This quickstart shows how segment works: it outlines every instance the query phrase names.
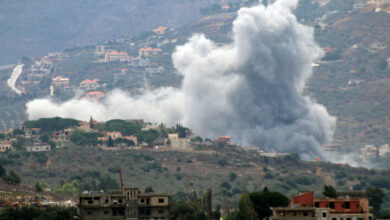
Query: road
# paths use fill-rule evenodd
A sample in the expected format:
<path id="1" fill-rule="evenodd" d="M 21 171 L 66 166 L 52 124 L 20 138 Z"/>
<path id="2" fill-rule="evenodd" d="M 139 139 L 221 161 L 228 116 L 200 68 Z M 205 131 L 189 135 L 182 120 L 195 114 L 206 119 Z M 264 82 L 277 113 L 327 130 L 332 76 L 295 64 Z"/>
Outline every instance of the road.
<path id="1" fill-rule="evenodd" d="M 19 95 L 21 95 L 22 91 L 19 90 L 15 85 L 17 80 L 21 74 L 22 73 L 23 65 L 25 64 L 19 64 L 14 68 L 11 76 L 8 80 L 7 83 L 9 87 Z"/>

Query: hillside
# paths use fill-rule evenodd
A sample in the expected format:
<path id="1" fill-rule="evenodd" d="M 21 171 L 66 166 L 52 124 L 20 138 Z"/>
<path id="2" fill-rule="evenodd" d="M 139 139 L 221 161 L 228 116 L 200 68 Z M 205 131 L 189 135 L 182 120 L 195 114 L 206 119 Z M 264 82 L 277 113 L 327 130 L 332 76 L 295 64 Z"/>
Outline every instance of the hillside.
<path id="1" fill-rule="evenodd" d="M 374 4 L 369 1 L 360 2 L 351 0 L 345 1 L 300 1 L 299 6 L 295 12 L 299 21 L 310 26 L 314 27 L 316 40 L 325 51 L 326 55 L 323 59 L 314 65 L 314 74 L 307 84 L 304 93 L 308 94 L 324 105 L 331 114 L 337 116 L 337 127 L 334 138 L 334 143 L 342 144 L 341 152 L 358 151 L 360 147 L 367 145 L 381 146 L 390 142 L 390 135 L 389 112 L 390 106 L 388 93 L 390 72 L 388 63 L 389 51 L 388 21 L 390 16 L 386 10 L 381 8 L 386 6 Z M 71 89 L 78 89 L 82 80 L 98 78 L 102 86 L 98 90 L 106 93 L 115 88 L 121 88 L 135 95 L 143 91 L 145 87 L 156 88 L 163 86 L 180 86 L 181 78 L 173 68 L 171 60 L 171 55 L 177 45 L 181 45 L 194 33 L 203 33 L 212 40 L 222 44 L 230 41 L 232 22 L 236 15 L 235 12 L 240 6 L 230 4 L 230 9 L 225 11 L 220 8 L 190 24 L 177 28 L 172 28 L 168 25 L 167 31 L 163 35 L 151 32 L 155 27 L 147 27 L 148 32 L 139 35 L 125 36 L 99 44 L 82 47 L 75 47 L 64 50 L 64 59 L 54 60 L 52 68 L 42 77 L 37 79 L 30 79 L 31 69 L 27 66 L 17 85 L 26 89 L 26 93 L 19 97 L 5 85 L 11 69 L 0 69 L 1 84 L 0 90 L 2 90 L 0 102 L 3 107 L 0 110 L 0 127 L 6 129 L 18 127 L 26 118 L 24 105 L 27 101 L 37 97 L 45 97 L 49 95 L 49 89 L 51 78 L 59 75 L 70 78 Z M 104 57 L 95 55 L 97 46 L 103 46 L 106 50 L 115 50 L 127 52 L 130 57 L 138 57 L 139 49 L 148 47 L 161 48 L 163 52 L 159 55 L 150 57 L 146 66 L 134 67 L 128 62 L 97 62 Z M 66 100 L 79 93 L 72 90 L 58 90 L 53 98 L 57 101 Z M 128 69 L 125 80 L 119 80 L 121 69 Z M 253 4 L 253 2 L 241 3 L 241 6 Z M 88 90 L 81 93 L 86 94 Z"/>
<path id="2" fill-rule="evenodd" d="M 0 35 L 0 46 L 2 49 L 0 53 L 0 65 L 15 63 L 23 56 L 41 56 L 53 51 L 58 51 L 79 45 L 86 45 L 95 42 L 105 41 L 125 35 L 142 33 L 148 31 L 161 25 L 173 27 L 179 27 L 195 20 L 201 16 L 200 9 L 219 2 L 216 0 L 206 0 L 188 1 L 184 0 L 164 1 L 146 1 L 140 0 L 128 2 L 123 0 L 117 1 L 47 1 L 32 2 L 7 0 L 1 2 L 0 17 L 0 26 L 3 31 Z"/>
<path id="3" fill-rule="evenodd" d="M 39 181 L 46 181 L 54 190 L 64 184 L 77 181 L 81 191 L 89 189 L 103 177 L 109 175 L 116 183 L 118 188 L 119 179 L 118 168 L 122 168 L 125 185 L 133 187 L 138 187 L 143 190 L 149 186 L 160 192 L 168 192 L 181 198 L 187 193 L 191 193 L 193 190 L 203 192 L 208 188 L 212 188 L 214 204 L 224 206 L 223 202 L 225 197 L 231 204 L 236 204 L 240 194 L 246 191 L 261 190 L 266 186 L 271 190 L 279 191 L 291 196 L 295 195 L 299 192 L 315 190 L 319 194 L 324 184 L 333 184 L 337 190 L 361 190 L 371 185 L 380 186 L 385 193 L 385 203 L 382 207 L 384 212 L 389 211 L 390 203 L 390 175 L 389 171 L 379 171 L 360 168 L 353 168 L 346 165 L 338 165 L 325 162 L 308 162 L 300 161 L 293 155 L 281 157 L 264 157 L 253 151 L 246 151 L 240 147 L 215 145 L 206 148 L 199 149 L 192 151 L 162 150 L 149 149 L 121 151 L 105 151 L 95 148 L 76 146 L 60 149 L 46 153 L 48 159 L 46 163 L 37 163 L 37 157 L 30 153 L 8 153 L 2 156 L 1 160 L 7 164 L 6 168 L 15 170 L 21 175 L 23 183 L 34 184 Z"/>

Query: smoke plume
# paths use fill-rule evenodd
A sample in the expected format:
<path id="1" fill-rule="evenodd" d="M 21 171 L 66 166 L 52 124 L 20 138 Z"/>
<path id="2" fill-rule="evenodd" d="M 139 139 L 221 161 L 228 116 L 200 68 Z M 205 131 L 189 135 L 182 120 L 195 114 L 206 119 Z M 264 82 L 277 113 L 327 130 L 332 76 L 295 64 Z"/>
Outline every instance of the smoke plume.
<path id="1" fill-rule="evenodd" d="M 197 34 L 190 38 L 186 44 L 177 47 L 172 57 L 175 68 L 183 75 L 182 86 L 178 89 L 168 87 L 146 92 L 142 96 L 132 97 L 120 90 L 115 90 L 108 94 L 104 100 L 99 102 L 78 98 L 62 103 L 56 103 L 47 99 L 37 99 L 27 103 L 27 113 L 30 119 L 54 116 L 69 117 L 86 120 L 91 116 L 99 120 L 105 120 L 115 118 L 144 118 L 145 120 L 170 124 L 180 123 L 191 128 L 197 133 L 206 137 L 214 137 L 221 134 L 230 135 L 233 142 L 244 145 L 255 145 L 267 150 L 274 149 L 280 152 L 297 152 L 304 160 L 323 155 L 320 146 L 331 141 L 335 125 L 335 118 L 329 115 L 324 107 L 308 97 L 301 94 L 307 79 L 312 74 L 311 63 L 322 56 L 322 52 L 315 42 L 312 29 L 299 24 L 291 11 L 297 6 L 297 0 L 280 0 L 267 7 L 261 5 L 239 10 L 238 15 L 233 24 L 231 44 L 220 47 L 203 35 Z"/>

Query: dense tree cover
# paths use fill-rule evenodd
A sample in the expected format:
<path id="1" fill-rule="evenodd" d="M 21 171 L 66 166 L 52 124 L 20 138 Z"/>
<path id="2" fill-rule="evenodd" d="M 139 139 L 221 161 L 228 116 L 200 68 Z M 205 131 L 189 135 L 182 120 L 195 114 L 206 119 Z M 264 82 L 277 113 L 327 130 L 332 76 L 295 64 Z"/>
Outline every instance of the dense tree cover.
<path id="1" fill-rule="evenodd" d="M 271 192 L 266 188 L 261 192 L 254 192 L 250 193 L 250 199 L 253 205 L 254 210 L 257 214 L 258 219 L 262 219 L 265 217 L 271 216 L 272 214 L 270 207 L 287 207 L 289 203 L 289 199 L 284 195 L 278 192 Z"/>
<path id="2" fill-rule="evenodd" d="M 384 194 L 382 190 L 378 188 L 370 186 L 371 187 L 368 187 L 366 191 L 370 206 L 372 206 L 373 207 L 372 212 L 375 216 L 379 216 L 380 210 L 381 210 L 381 206 L 383 202 L 384 196 Z"/>
<path id="3" fill-rule="evenodd" d="M 33 153 L 33 155 L 36 159 L 37 162 L 41 164 L 45 164 L 48 160 L 48 159 L 47 155 L 43 152 L 35 152 L 37 153 Z"/>
<path id="4" fill-rule="evenodd" d="M 97 138 L 103 135 L 99 133 L 90 132 L 86 132 L 79 130 L 74 130 L 71 134 L 70 140 L 74 143 L 78 145 L 97 145 L 98 143 L 98 142 Z"/>
<path id="5" fill-rule="evenodd" d="M 257 219 L 257 215 L 256 211 L 255 211 L 251 200 L 249 194 L 245 193 L 246 194 L 242 194 L 239 201 L 239 210 L 237 214 L 236 215 L 235 219 L 240 220 L 253 220 Z"/>
<path id="6" fill-rule="evenodd" d="M 337 194 L 335 188 L 334 190 L 333 186 L 329 185 L 324 185 L 322 194 L 326 197 L 333 198 L 337 198 Z"/>
<path id="7" fill-rule="evenodd" d="M 189 133 L 190 135 L 190 129 L 187 128 L 182 126 L 183 125 L 177 124 L 175 130 L 178 134 L 178 137 L 181 138 L 186 138 Z"/>
<path id="8" fill-rule="evenodd" d="M 205 214 L 202 210 L 201 212 L 194 202 L 186 202 L 188 203 L 181 201 L 173 201 L 171 213 L 171 219 L 174 220 L 183 220 L 205 220 L 207 219 Z"/>
<path id="9" fill-rule="evenodd" d="M 134 135 L 140 131 L 141 130 L 141 126 L 137 124 L 123 120 L 118 119 L 114 119 L 106 122 L 104 128 L 102 128 L 102 130 L 109 131 L 119 131 L 123 136 Z"/>
<path id="10" fill-rule="evenodd" d="M 19 129 L 14 129 L 12 133 L 14 137 L 18 135 L 24 135 L 25 133 L 23 130 Z"/>
<path id="11" fill-rule="evenodd" d="M 9 173 L 1 177 L 3 180 L 10 183 L 19 184 L 21 183 L 21 178 L 15 171 L 11 170 L 10 172 L 9 170 Z"/>
<path id="12" fill-rule="evenodd" d="M 145 131 L 141 131 L 136 134 L 139 143 L 140 142 L 145 142 L 149 144 L 150 145 L 152 144 L 154 140 L 160 136 L 159 132 L 157 130 L 151 129 L 152 130 Z"/>
<path id="13" fill-rule="evenodd" d="M 79 121 L 72 119 L 56 117 L 52 118 L 43 118 L 36 120 L 27 121 L 23 123 L 24 126 L 28 128 L 40 128 L 42 132 L 54 131 L 61 130 L 79 125 Z"/>
<path id="14" fill-rule="evenodd" d="M 262 192 L 253 192 L 248 194 L 246 193 L 241 195 L 239 203 L 239 211 L 231 214 L 232 215 L 227 216 L 227 220 L 262 219 L 268 217 L 272 215 L 271 207 L 287 207 L 289 203 L 289 199 L 284 195 L 278 192 L 270 192 L 266 186 Z"/>
<path id="15" fill-rule="evenodd" d="M 77 216 L 77 212 L 76 208 L 51 207 L 46 207 L 45 209 L 41 209 L 33 207 L 23 207 L 21 208 L 8 208 L 4 210 L 0 213 L 0 220 L 56 220 L 66 220 L 73 219 L 74 216 Z"/>

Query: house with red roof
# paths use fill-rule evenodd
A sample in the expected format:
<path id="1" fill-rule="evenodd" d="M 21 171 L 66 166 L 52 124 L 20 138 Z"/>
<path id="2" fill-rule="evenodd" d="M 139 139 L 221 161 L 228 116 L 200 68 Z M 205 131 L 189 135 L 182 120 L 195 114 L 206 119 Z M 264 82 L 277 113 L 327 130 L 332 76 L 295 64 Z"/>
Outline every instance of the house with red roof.
<path id="1" fill-rule="evenodd" d="M 4 152 L 8 150 L 12 150 L 12 145 L 10 141 L 1 141 L 0 144 L 0 152 Z"/>
<path id="2" fill-rule="evenodd" d="M 85 96 L 85 97 L 96 100 L 99 100 L 105 96 L 105 94 L 103 92 L 99 91 L 91 91 L 93 92 L 88 92 Z"/>
<path id="3" fill-rule="evenodd" d="M 164 34 L 167 28 L 163 26 L 161 26 L 157 28 L 152 31 L 156 33 L 156 34 L 160 34 L 160 35 Z"/>
<path id="4" fill-rule="evenodd" d="M 83 80 L 80 84 L 79 88 L 89 90 L 95 90 L 100 87 L 99 81 L 100 80 L 96 78 L 92 80 L 88 79 Z"/>

